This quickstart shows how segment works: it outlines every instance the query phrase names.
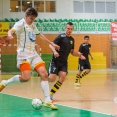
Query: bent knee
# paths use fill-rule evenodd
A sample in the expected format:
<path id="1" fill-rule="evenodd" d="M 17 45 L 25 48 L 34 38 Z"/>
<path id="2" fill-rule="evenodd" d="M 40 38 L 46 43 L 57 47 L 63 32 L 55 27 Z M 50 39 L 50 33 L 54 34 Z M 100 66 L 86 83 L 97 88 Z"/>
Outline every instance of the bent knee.
<path id="1" fill-rule="evenodd" d="M 91 69 L 89 69 L 85 72 L 90 73 L 91 71 Z"/>
<path id="2" fill-rule="evenodd" d="M 29 77 L 25 76 L 27 77 L 20 77 L 20 81 L 22 82 L 26 82 L 30 80 L 30 75 Z"/>
<path id="3" fill-rule="evenodd" d="M 49 76 L 49 82 L 54 82 L 56 78 L 50 78 Z"/>

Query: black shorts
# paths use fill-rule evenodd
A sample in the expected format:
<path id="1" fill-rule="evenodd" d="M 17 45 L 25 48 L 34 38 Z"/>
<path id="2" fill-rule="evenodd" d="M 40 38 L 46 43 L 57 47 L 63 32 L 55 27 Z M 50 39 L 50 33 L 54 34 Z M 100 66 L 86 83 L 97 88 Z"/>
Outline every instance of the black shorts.
<path id="1" fill-rule="evenodd" d="M 49 65 L 48 73 L 50 74 L 54 74 L 58 75 L 59 71 L 62 71 L 67 72 L 67 62 L 62 62 L 58 61 L 54 60 L 56 61 L 52 60 L 51 61 Z"/>
<path id="2" fill-rule="evenodd" d="M 91 69 L 91 66 L 89 61 L 87 60 L 79 60 L 78 70 L 81 71 L 83 71 L 85 69 Z"/>

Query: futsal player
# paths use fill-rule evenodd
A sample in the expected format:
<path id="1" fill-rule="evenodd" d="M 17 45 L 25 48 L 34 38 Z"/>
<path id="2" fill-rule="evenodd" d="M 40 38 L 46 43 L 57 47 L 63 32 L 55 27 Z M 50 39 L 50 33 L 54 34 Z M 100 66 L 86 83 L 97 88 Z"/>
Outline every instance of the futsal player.
<path id="1" fill-rule="evenodd" d="M 52 42 L 51 42 L 42 34 L 38 31 L 34 23 L 35 18 L 38 16 L 38 13 L 36 9 L 32 8 L 28 8 L 25 13 L 25 18 L 22 19 L 16 23 L 15 24 L 8 32 L 8 40 L 13 39 L 13 33 L 16 33 L 17 37 L 17 66 L 20 70 L 21 71 L 21 75 L 16 75 L 11 78 L 7 80 L 3 80 L 0 85 L 0 91 L 2 91 L 6 86 L 14 84 L 26 82 L 30 79 L 31 75 L 31 65 L 38 74 L 40 74 L 41 80 L 41 87 L 44 93 L 45 99 L 45 101 L 43 105 L 52 109 L 57 109 L 57 108 L 52 102 L 50 98 L 50 93 L 48 81 L 48 74 L 45 68 L 45 63 L 37 53 L 35 49 L 36 35 L 37 35 L 43 40 L 57 49 L 61 48 L 60 47 Z"/>
<path id="2" fill-rule="evenodd" d="M 91 67 L 88 56 L 89 54 L 91 58 L 93 61 L 93 58 L 90 51 L 91 45 L 90 43 L 89 45 L 89 36 L 84 36 L 84 43 L 83 43 L 80 45 L 78 53 L 81 54 L 82 52 L 82 55 L 87 59 L 83 60 L 79 58 L 78 75 L 77 73 L 76 78 L 76 79 L 74 84 L 76 89 L 80 87 L 81 85 L 81 79 L 85 76 L 91 72 Z"/>
<path id="3" fill-rule="evenodd" d="M 85 57 L 80 53 L 74 51 L 74 39 L 71 35 L 73 30 L 73 23 L 69 22 L 66 25 L 65 29 L 65 33 L 63 33 L 59 35 L 55 38 L 53 42 L 58 45 L 60 46 L 60 50 L 56 50 L 52 45 L 49 45 L 49 46 L 53 53 L 53 56 L 49 65 L 49 80 L 50 82 L 54 82 L 56 79 L 57 75 L 59 76 L 59 80 L 57 81 L 53 87 L 50 92 L 51 100 L 55 101 L 57 100 L 54 100 L 53 96 L 58 90 L 62 85 L 66 78 L 67 72 L 68 72 L 67 70 L 68 62 L 67 64 L 68 56 L 70 53 L 74 56 L 79 57 L 82 59 L 85 59 Z"/>

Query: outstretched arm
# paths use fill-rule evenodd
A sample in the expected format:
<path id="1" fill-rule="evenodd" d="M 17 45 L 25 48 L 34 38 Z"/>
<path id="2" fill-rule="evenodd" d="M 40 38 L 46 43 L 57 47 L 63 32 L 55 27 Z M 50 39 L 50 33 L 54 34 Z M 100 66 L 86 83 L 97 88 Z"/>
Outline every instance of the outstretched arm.
<path id="1" fill-rule="evenodd" d="M 55 49 L 59 50 L 61 48 L 59 46 L 50 41 L 42 34 L 39 35 L 41 39 L 53 46 Z"/>

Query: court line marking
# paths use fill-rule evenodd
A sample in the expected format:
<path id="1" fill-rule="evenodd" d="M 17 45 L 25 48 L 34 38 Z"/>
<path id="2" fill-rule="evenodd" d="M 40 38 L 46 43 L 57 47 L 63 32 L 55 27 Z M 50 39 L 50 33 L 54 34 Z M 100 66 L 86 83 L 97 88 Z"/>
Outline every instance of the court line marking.
<path id="1" fill-rule="evenodd" d="M 111 114 L 103 113 L 91 110 L 80 108 L 70 106 L 66 105 L 63 105 L 61 104 L 56 103 L 54 104 L 64 106 L 76 109 L 82 109 L 80 110 L 90 111 L 96 113 L 107 115 L 113 115 Z M 16 97 L 24 98 L 27 99 L 31 99 L 32 100 L 34 98 L 29 98 L 16 95 L 4 93 L 0 92 L 0 94 L 4 94 L 9 95 Z"/>

